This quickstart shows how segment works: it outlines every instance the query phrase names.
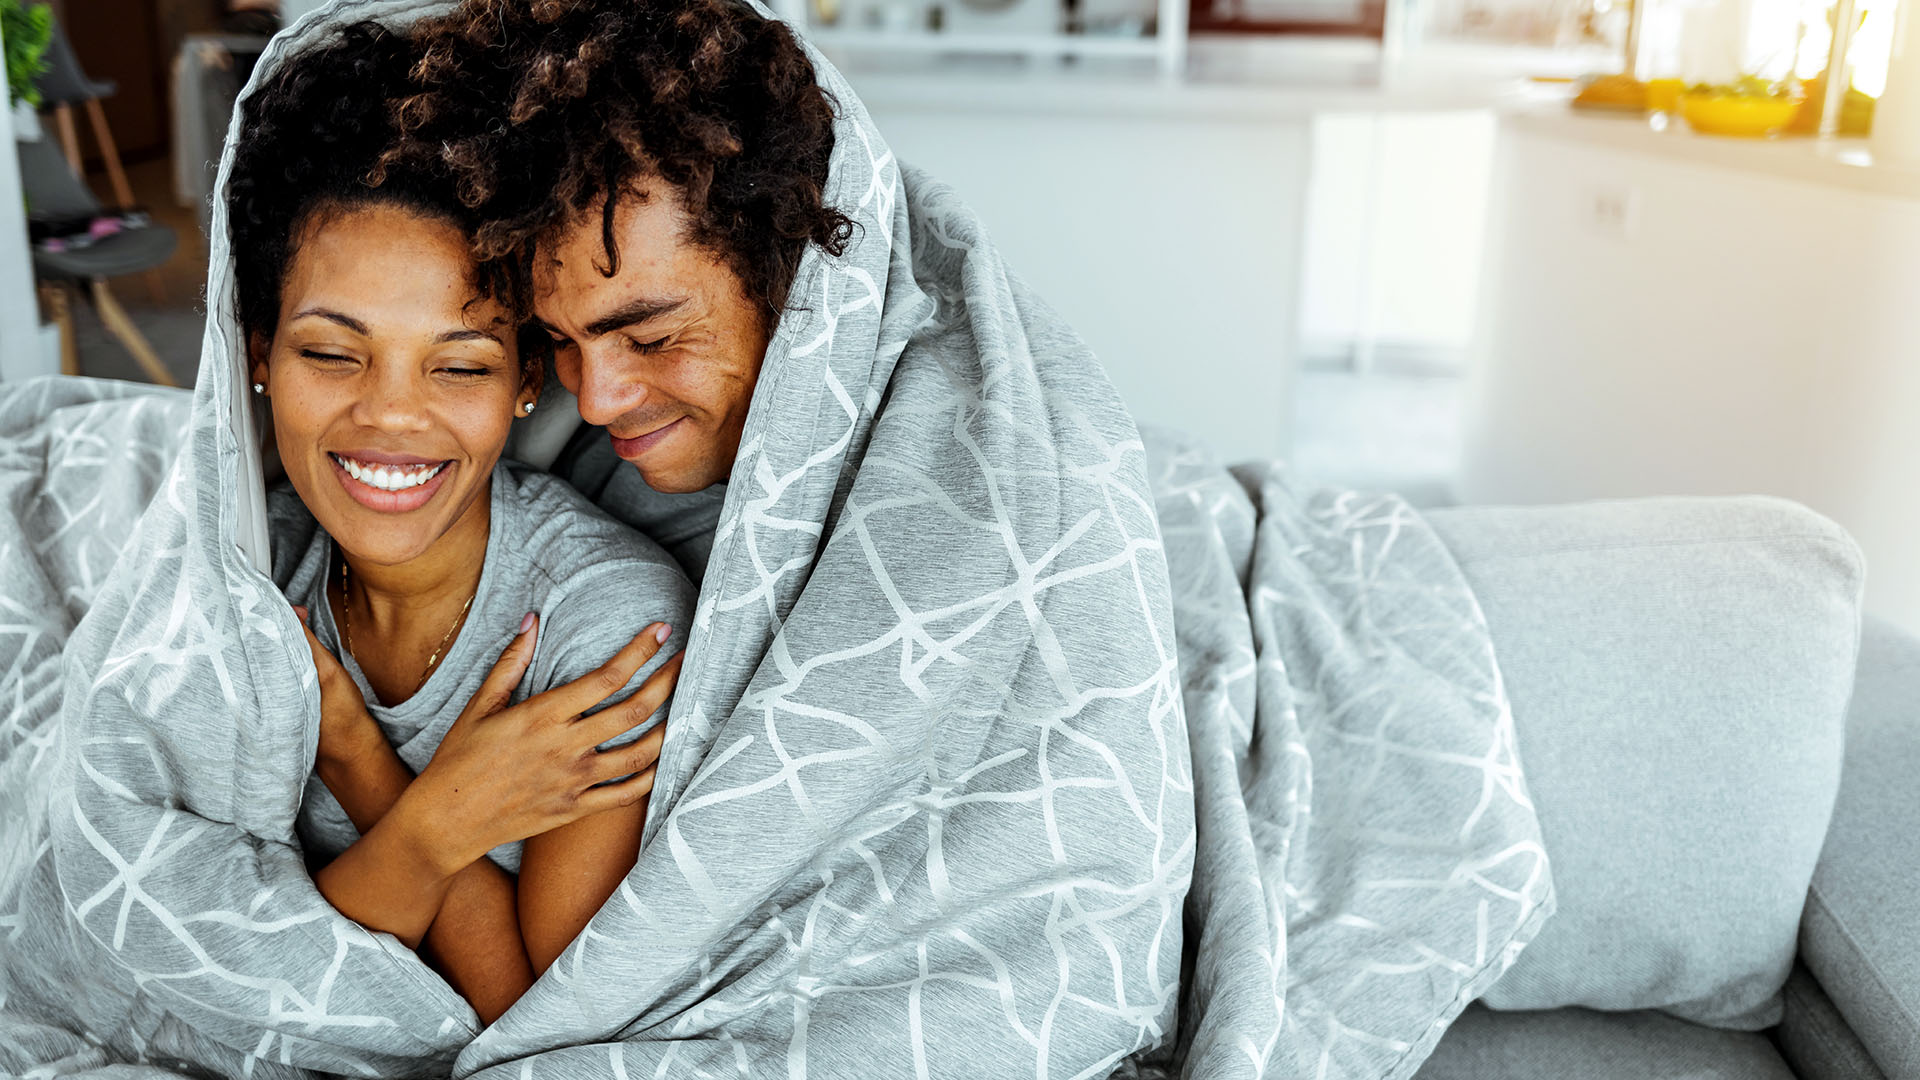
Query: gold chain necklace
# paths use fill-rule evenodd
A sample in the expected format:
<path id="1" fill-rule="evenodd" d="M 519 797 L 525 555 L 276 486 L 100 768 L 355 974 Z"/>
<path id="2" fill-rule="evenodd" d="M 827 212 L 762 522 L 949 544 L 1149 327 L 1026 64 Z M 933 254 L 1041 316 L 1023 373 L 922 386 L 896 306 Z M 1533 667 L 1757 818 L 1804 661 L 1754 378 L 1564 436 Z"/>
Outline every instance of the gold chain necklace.
<path id="1" fill-rule="evenodd" d="M 420 678 L 409 697 L 420 692 L 430 677 L 431 673 L 450 640 L 463 621 L 477 595 L 478 583 L 476 587 L 432 653 Z M 343 553 L 341 564 L 342 616 L 343 639 L 350 658 L 358 662 L 352 643 L 351 624 L 351 602 L 348 590 L 349 570 Z"/>

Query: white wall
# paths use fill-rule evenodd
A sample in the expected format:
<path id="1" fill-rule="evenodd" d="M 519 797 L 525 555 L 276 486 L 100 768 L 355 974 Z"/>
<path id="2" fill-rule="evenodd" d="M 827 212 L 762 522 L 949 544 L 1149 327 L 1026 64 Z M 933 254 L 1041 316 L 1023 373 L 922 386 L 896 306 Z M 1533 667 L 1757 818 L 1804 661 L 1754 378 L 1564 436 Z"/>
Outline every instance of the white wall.
<path id="1" fill-rule="evenodd" d="M 1043 114 L 913 101 L 890 103 L 884 94 L 865 96 L 879 130 L 902 160 L 920 166 L 951 185 L 978 211 L 1009 265 L 1057 309 L 1093 347 L 1138 420 L 1201 433 L 1227 461 L 1288 453 L 1302 207 L 1310 146 L 1308 117 L 1212 118 L 1188 114 L 1122 117 L 1094 112 Z"/>
<path id="2" fill-rule="evenodd" d="M 1483 327 L 1474 378 L 1460 493 L 1469 502 L 1538 502 L 1635 495 L 1765 493 L 1799 500 L 1847 527 L 1867 552 L 1869 610 L 1920 633 L 1920 362 L 1920 199 L 1883 195 L 1575 142 L 1509 128 L 1501 144 Z M 1609 204 L 1625 207 L 1624 218 L 1598 212 Z"/>
<path id="3" fill-rule="evenodd" d="M 0 383 L 41 373 L 43 364 L 36 299 L 18 169 L 11 111 L 0 107 Z M 0 104 L 4 104 L 5 89 L 0 86 Z"/>

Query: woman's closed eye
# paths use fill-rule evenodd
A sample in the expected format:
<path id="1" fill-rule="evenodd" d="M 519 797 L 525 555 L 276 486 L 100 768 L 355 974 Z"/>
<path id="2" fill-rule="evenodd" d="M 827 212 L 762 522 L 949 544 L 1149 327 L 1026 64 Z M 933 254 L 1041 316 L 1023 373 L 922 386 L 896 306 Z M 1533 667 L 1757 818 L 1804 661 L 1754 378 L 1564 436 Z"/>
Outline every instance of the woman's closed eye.
<path id="1" fill-rule="evenodd" d="M 346 355 L 311 349 L 301 349 L 299 355 L 304 358 L 323 362 L 346 363 L 353 363 L 353 358 Z"/>

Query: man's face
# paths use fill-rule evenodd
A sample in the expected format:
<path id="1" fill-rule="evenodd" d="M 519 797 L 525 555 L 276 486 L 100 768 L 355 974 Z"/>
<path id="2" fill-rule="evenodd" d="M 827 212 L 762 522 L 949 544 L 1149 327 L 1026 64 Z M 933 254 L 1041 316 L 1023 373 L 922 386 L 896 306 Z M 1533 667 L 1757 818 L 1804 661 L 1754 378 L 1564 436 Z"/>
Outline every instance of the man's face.
<path id="1" fill-rule="evenodd" d="M 598 214 L 570 228 L 535 258 L 534 312 L 554 337 L 558 378 L 578 399 L 585 421 L 608 428 L 616 454 L 635 464 L 650 487 L 663 492 L 695 492 L 727 478 L 738 449 L 749 405 L 768 341 L 765 325 L 737 275 L 714 254 L 687 241 L 687 214 L 671 184 L 654 183 L 643 197 L 629 193 L 616 202 L 612 233 L 620 258 L 617 274 L 608 279 L 599 270 L 607 261 Z"/>

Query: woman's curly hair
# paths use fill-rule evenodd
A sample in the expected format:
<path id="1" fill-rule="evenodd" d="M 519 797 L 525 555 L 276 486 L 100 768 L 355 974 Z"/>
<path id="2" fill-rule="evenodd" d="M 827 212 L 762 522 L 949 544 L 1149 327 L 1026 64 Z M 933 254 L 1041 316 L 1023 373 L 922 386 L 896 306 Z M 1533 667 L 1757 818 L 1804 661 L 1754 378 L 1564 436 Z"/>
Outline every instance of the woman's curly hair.
<path id="1" fill-rule="evenodd" d="M 471 243 L 481 225 L 480 216 L 460 200 L 458 180 L 444 168 L 386 161 L 385 155 L 398 135 L 395 119 L 398 104 L 418 91 L 410 80 L 420 55 L 409 37 L 371 20 L 343 26 L 324 40 L 282 62 L 242 104 L 242 124 L 226 194 L 239 319 L 245 332 L 271 338 L 278 322 L 283 282 L 304 236 L 327 217 L 363 206 L 390 205 L 455 226 Z M 526 322 L 529 305 L 522 267 L 507 259 L 476 259 L 475 282 L 480 299 L 497 299 L 517 323 Z M 520 333 L 522 367 L 530 373 L 551 351 L 547 333 Z"/>
<path id="2" fill-rule="evenodd" d="M 386 159 L 393 163 L 450 170 L 464 203 L 480 215 L 475 254 L 484 259 L 511 258 L 526 269 L 537 244 L 585 221 L 599 224 L 605 257 L 599 271 L 611 278 L 621 262 L 612 227 L 615 200 L 657 178 L 676 187 L 690 218 L 690 241 L 718 255 L 733 270 L 771 328 L 781 311 L 808 243 L 839 256 L 852 234 L 852 221 L 823 200 L 833 142 L 834 105 L 790 29 L 732 0 L 466 0 L 448 14 L 422 20 L 410 31 L 422 53 L 413 80 L 423 90 L 398 104 L 399 137 Z"/>

